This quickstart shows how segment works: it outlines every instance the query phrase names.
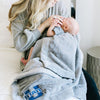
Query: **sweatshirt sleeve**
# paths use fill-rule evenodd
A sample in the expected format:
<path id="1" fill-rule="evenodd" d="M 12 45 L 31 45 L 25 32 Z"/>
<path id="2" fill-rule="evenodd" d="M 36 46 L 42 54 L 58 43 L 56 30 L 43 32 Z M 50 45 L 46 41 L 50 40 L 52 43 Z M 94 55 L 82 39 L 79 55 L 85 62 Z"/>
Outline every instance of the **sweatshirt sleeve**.
<path id="1" fill-rule="evenodd" d="M 56 26 L 53 30 L 55 33 L 55 35 L 59 35 L 64 33 L 63 29 L 60 27 Z"/>
<path id="2" fill-rule="evenodd" d="M 31 47 L 33 46 L 36 41 L 41 35 L 41 34 L 38 29 L 36 29 L 33 31 L 31 31 L 27 29 L 25 29 L 26 21 L 28 20 L 22 20 L 25 19 L 25 15 L 26 14 L 22 13 L 18 15 L 14 21 L 12 21 L 11 26 L 11 31 L 13 35 L 13 39 L 15 48 L 19 51 L 22 52 L 26 51 L 27 50 Z"/>

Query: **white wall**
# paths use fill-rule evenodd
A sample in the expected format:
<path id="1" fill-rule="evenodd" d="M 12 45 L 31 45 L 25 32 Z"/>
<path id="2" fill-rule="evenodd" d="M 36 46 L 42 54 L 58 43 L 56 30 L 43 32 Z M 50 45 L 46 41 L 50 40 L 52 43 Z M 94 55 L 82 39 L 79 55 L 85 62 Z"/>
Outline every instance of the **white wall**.
<path id="1" fill-rule="evenodd" d="M 13 3 L 18 0 L 0 0 L 0 48 L 11 47 L 13 47 L 13 41 L 11 33 L 8 31 L 7 26 L 9 25 L 8 16 L 8 12 L 12 3 Z"/>
<path id="2" fill-rule="evenodd" d="M 80 42 L 81 48 L 84 53 L 84 66 L 86 66 L 86 55 L 87 49 L 88 49 L 94 46 L 100 46 L 100 10 L 99 12 L 100 8 L 100 0 L 77 0 L 77 4 L 76 11 L 77 9 L 77 14 L 76 14 L 78 22 L 79 22 L 80 28 L 81 40 Z"/>

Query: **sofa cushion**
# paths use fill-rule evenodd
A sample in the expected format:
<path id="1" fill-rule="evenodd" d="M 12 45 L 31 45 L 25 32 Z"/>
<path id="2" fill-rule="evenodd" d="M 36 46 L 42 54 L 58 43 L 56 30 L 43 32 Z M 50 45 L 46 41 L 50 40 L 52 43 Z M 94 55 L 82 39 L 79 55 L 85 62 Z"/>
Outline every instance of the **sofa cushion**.
<path id="1" fill-rule="evenodd" d="M 14 49 L 4 48 L 0 48 L 0 94 L 0 98 L 2 97 L 6 98 L 7 97 L 4 97 L 4 95 L 7 96 L 6 95 L 10 96 L 11 94 L 11 88 L 10 90 L 11 85 L 14 80 L 14 79 L 18 74 L 20 71 L 20 63 L 21 55 L 23 55 Z M 1 98 L 0 100 L 3 100 L 5 99 L 2 99 Z M 9 99 L 7 99 L 4 100 L 8 100 Z"/>

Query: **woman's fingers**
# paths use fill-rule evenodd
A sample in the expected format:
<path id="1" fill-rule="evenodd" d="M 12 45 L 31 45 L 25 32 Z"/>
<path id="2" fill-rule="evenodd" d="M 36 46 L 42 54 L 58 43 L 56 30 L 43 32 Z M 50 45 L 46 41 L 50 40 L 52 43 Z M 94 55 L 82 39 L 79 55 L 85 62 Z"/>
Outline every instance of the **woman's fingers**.
<path id="1" fill-rule="evenodd" d="M 59 19 L 55 19 L 54 22 L 55 23 L 62 25 L 62 23 Z"/>
<path id="2" fill-rule="evenodd" d="M 49 17 L 45 22 L 46 27 L 48 27 L 52 24 L 55 19 L 59 20 L 58 21 L 57 24 L 58 22 L 61 26 L 62 25 L 63 19 L 65 17 L 63 17 L 59 15 L 53 15 Z"/>
<path id="3" fill-rule="evenodd" d="M 54 25 L 60 27 L 60 25 L 58 24 Z"/>
<path id="4" fill-rule="evenodd" d="M 51 25 L 50 27 L 53 29 L 53 28 L 57 26 L 60 27 L 61 26 L 58 22 L 54 21 Z"/>
<path id="5" fill-rule="evenodd" d="M 56 19 L 57 19 L 62 22 L 64 17 L 57 15 L 53 15 L 53 18 Z"/>

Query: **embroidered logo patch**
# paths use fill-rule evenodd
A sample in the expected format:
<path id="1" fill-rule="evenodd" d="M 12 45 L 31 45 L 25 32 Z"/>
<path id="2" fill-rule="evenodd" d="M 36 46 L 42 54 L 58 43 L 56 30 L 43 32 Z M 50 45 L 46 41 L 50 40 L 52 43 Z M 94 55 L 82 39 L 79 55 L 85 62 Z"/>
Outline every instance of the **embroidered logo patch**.
<path id="1" fill-rule="evenodd" d="M 27 100 L 34 100 L 38 98 L 43 95 L 43 93 L 41 89 L 40 89 L 38 85 L 34 86 L 33 88 L 29 89 L 24 92 L 24 98 Z"/>

